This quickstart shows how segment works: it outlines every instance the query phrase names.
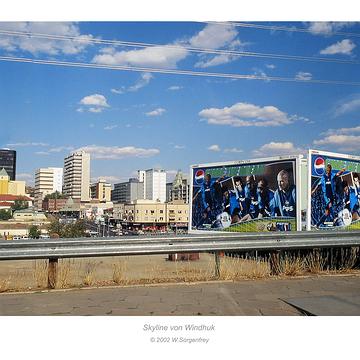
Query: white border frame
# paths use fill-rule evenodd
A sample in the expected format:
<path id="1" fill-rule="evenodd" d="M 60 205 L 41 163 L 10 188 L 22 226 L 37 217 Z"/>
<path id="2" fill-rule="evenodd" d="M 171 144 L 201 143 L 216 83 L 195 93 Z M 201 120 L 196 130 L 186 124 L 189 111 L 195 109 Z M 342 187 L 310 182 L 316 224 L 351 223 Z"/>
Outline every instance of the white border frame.
<path id="1" fill-rule="evenodd" d="M 189 217 L 188 234 L 207 234 L 224 233 L 228 232 L 219 231 L 195 230 L 192 229 L 192 211 L 193 203 L 192 205 L 193 193 L 193 168 L 209 167 L 234 166 L 239 165 L 254 164 L 268 162 L 275 162 L 291 160 L 295 160 L 295 168 L 296 174 L 295 178 L 296 184 L 296 231 L 301 231 L 302 224 L 301 221 L 301 203 L 300 199 L 301 195 L 301 159 L 303 159 L 303 155 L 299 154 L 300 155 L 278 156 L 274 157 L 245 160 L 222 162 L 195 164 L 190 166 L 190 185 L 189 212 Z"/>
<path id="2" fill-rule="evenodd" d="M 311 189 L 312 163 L 312 155 L 326 156 L 338 158 L 346 160 L 353 160 L 359 162 L 360 162 L 360 156 L 351 155 L 349 154 L 335 153 L 326 151 L 309 149 L 308 152 L 308 184 L 307 207 L 307 222 L 306 229 L 307 231 L 311 231 Z"/>

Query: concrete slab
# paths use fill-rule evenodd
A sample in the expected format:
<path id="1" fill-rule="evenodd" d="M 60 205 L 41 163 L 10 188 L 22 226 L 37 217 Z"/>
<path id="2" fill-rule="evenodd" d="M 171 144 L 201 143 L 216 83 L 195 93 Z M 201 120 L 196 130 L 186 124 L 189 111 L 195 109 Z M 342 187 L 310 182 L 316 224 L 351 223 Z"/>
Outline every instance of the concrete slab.
<path id="1" fill-rule="evenodd" d="M 281 299 L 288 304 L 298 309 L 306 314 L 310 315 L 325 316 L 360 316 L 360 295 L 346 294 L 339 295 L 328 295 L 312 297 L 298 298 L 293 298 Z"/>

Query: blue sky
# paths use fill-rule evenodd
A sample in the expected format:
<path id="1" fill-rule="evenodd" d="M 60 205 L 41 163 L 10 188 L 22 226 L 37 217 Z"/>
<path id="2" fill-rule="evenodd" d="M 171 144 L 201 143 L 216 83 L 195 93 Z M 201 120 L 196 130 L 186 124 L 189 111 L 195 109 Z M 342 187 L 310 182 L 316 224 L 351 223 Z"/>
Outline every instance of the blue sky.
<path id="1" fill-rule="evenodd" d="M 160 167 L 167 169 L 171 178 L 178 168 L 187 173 L 190 164 L 300 153 L 310 147 L 330 151 L 359 154 L 360 146 L 360 85 L 316 84 L 312 80 L 321 80 L 360 83 L 359 64 L 284 59 L 191 52 L 188 48 L 215 49 L 352 61 L 359 61 L 360 23 L 264 23 L 260 24 L 300 28 L 306 32 L 284 31 L 235 26 L 231 24 L 183 23 L 82 22 L 78 23 L 3 23 L 0 26 L 0 56 L 149 68 L 261 76 L 261 80 L 233 79 L 157 73 L 69 67 L 0 61 L 0 92 L 1 120 L 0 146 L 18 150 L 18 176 L 31 184 L 36 167 L 62 166 L 64 157 L 73 150 L 82 148 L 92 153 L 91 173 L 93 180 L 102 177 L 113 183 L 123 181 L 136 174 L 137 169 Z M 46 38 L 10 36 L 1 34 L 3 30 L 75 37 L 83 42 Z M 154 48 L 128 47 L 111 44 L 94 44 L 94 39 L 160 44 Z M 298 81 L 274 81 L 274 76 Z"/>

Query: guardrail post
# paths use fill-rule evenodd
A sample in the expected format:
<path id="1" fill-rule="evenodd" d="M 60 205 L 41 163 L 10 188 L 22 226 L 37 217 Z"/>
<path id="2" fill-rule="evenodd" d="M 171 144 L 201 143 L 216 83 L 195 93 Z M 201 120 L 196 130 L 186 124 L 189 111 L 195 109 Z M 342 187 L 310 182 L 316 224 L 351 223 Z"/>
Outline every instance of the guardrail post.
<path id="1" fill-rule="evenodd" d="M 217 252 L 216 250 L 214 254 L 215 264 L 215 277 L 218 279 L 220 276 L 220 258 L 218 250 Z"/>
<path id="2" fill-rule="evenodd" d="M 270 262 L 269 260 L 270 266 L 270 274 L 273 275 L 279 275 L 280 271 L 280 251 L 275 251 L 270 253 Z"/>
<path id="3" fill-rule="evenodd" d="M 48 288 L 54 289 L 56 287 L 57 279 L 58 262 L 58 258 L 49 258 L 48 271 Z"/>

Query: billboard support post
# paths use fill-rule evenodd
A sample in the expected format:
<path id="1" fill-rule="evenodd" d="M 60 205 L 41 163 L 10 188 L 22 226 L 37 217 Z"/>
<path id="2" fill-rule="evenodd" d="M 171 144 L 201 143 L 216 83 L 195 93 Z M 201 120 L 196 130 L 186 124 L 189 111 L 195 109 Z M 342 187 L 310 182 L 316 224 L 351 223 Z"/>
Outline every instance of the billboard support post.
<path id="1" fill-rule="evenodd" d="M 279 275 L 280 273 L 280 251 L 275 251 L 270 253 L 270 262 L 269 260 L 270 266 L 270 274 L 273 275 Z"/>
<path id="2" fill-rule="evenodd" d="M 214 255 L 215 265 L 215 278 L 218 279 L 219 279 L 220 275 L 220 258 L 219 253 L 217 250 Z"/>

